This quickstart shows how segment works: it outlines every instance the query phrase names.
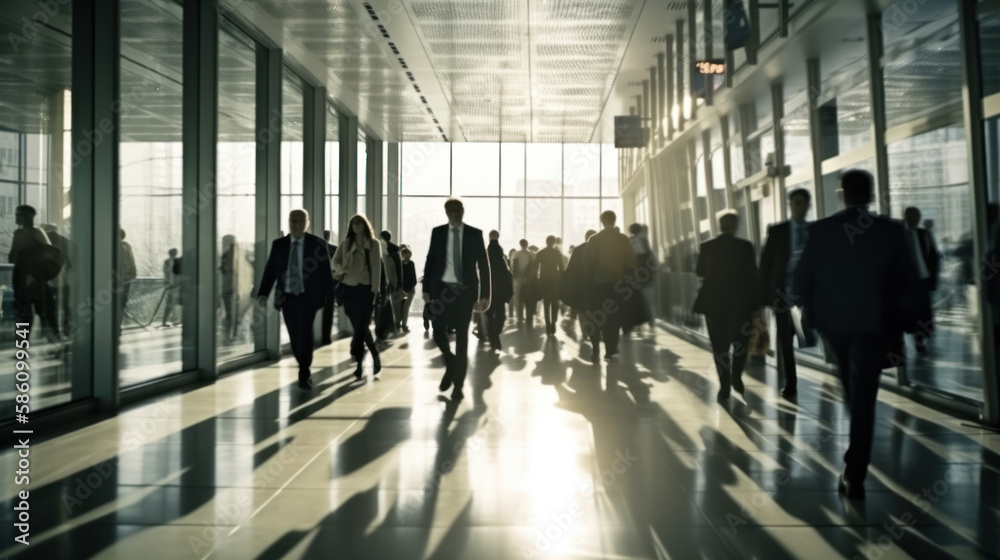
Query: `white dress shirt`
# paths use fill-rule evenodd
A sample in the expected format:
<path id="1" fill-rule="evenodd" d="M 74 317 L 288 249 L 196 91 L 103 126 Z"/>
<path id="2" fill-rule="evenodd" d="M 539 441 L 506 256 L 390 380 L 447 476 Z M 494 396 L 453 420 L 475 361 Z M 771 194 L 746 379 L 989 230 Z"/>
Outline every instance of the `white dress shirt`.
<path id="1" fill-rule="evenodd" d="M 303 272 L 304 248 L 305 235 L 296 240 L 290 233 L 289 237 L 292 244 L 290 249 L 298 250 L 297 251 L 299 274 L 300 278 L 302 278 L 302 286 L 304 291 L 305 285 L 305 277 Z M 291 269 L 291 263 L 292 259 L 289 257 L 287 272 L 290 275 L 285 278 L 290 277 Z"/>
<path id="2" fill-rule="evenodd" d="M 443 272 L 442 281 L 446 283 L 458 283 L 458 272 L 456 269 L 456 264 L 453 257 L 454 251 L 455 235 L 453 229 L 457 226 L 453 226 L 449 223 L 447 226 L 447 238 L 445 267 Z M 462 253 L 462 239 L 464 239 L 464 223 L 458 226 L 458 241 L 459 245 L 458 249 L 460 256 Z"/>

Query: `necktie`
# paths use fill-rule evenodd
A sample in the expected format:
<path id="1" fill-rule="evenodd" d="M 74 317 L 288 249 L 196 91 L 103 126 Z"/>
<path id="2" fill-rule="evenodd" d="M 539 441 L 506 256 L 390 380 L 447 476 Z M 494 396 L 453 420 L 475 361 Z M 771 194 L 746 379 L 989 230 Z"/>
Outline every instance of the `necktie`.
<path id="1" fill-rule="evenodd" d="M 293 240 L 291 248 L 291 252 L 289 258 L 289 268 L 290 268 L 287 285 L 287 292 L 297 295 L 304 292 L 303 280 L 301 273 L 301 268 L 298 255 L 298 245 L 299 241 Z"/>
<path id="2" fill-rule="evenodd" d="M 462 274 L 461 249 L 460 228 L 456 227 L 452 227 L 453 239 L 453 244 L 452 253 L 454 270 L 457 281 L 460 285 L 463 281 Z"/>
<path id="3" fill-rule="evenodd" d="M 805 224 L 796 224 L 797 231 L 796 240 L 796 246 L 795 248 L 796 252 L 801 252 L 804 248 L 807 240 L 808 230 Z"/>

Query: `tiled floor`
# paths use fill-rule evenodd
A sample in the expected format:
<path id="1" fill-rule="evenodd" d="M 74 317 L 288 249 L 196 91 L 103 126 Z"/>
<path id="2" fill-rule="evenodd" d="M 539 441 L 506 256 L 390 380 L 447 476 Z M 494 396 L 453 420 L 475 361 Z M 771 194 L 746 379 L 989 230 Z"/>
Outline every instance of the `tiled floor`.
<path id="1" fill-rule="evenodd" d="M 132 408 L 116 417 L 50 441 L 35 441 L 31 453 L 31 546 L 12 545 L 14 477 L 4 477 L 0 557 L 43 558 L 275 560 L 285 558 L 388 559 L 625 558 L 906 558 L 995 557 L 1000 549 L 1000 437 L 891 393 L 881 392 L 868 502 L 859 506 L 841 500 L 835 489 L 848 426 L 833 377 L 804 370 L 797 405 L 777 398 L 775 372 L 758 364 L 750 371 L 746 394 L 719 406 L 708 353 L 664 332 L 627 339 L 616 363 L 594 366 L 567 331 L 550 338 L 539 329 L 508 332 L 504 353 L 475 352 L 466 401 L 455 407 L 440 399 L 436 386 L 444 367 L 432 342 L 416 330 L 384 354 L 381 380 L 353 384 L 345 340 L 318 352 L 314 391 L 305 395 L 296 386 L 293 360 L 228 375 L 213 385 Z M 4 473 L 16 470 L 16 456 L 8 449 L 0 457 Z"/>

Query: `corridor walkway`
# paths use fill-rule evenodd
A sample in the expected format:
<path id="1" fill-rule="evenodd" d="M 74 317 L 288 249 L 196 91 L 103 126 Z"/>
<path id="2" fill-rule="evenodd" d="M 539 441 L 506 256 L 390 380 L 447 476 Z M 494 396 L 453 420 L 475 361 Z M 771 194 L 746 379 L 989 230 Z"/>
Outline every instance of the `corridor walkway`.
<path id="1" fill-rule="evenodd" d="M 110 419 L 50 441 L 34 440 L 31 450 L 31 547 L 12 544 L 13 477 L 4 477 L 1 557 L 40 558 L 275 560 L 284 558 L 335 559 L 708 558 L 996 558 L 1000 540 L 1000 437 L 883 390 L 866 504 L 844 502 L 835 490 L 848 428 L 834 377 L 803 369 L 798 405 L 777 398 L 774 370 L 752 365 L 745 394 L 722 406 L 714 401 L 717 388 L 709 353 L 664 332 L 625 339 L 621 358 L 609 365 L 592 366 L 569 332 L 546 338 L 542 328 L 506 333 L 504 353 L 477 352 L 472 360 L 466 401 L 455 407 L 442 400 L 436 387 L 444 366 L 435 348 L 413 319 L 414 331 L 384 354 L 381 380 L 354 383 L 345 339 L 317 353 L 313 393 L 300 392 L 292 359 L 226 376 L 214 384 L 133 407 Z M 4 473 L 16 471 L 16 456 L 9 448 L 0 457 Z"/>

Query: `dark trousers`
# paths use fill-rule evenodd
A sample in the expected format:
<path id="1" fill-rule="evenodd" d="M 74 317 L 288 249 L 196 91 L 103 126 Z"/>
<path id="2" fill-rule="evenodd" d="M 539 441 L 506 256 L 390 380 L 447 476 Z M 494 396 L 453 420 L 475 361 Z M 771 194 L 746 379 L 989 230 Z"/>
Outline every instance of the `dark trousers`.
<path id="1" fill-rule="evenodd" d="M 416 292 L 412 290 L 407 292 L 403 292 L 403 299 L 400 304 L 400 316 L 396 319 L 398 320 L 400 329 L 404 328 L 407 324 L 411 306 Z"/>
<path id="2" fill-rule="evenodd" d="M 124 283 L 118 287 L 118 296 L 116 300 L 118 307 L 118 311 L 119 321 L 117 325 L 116 335 L 117 339 L 121 337 L 124 319 L 130 292 L 131 283 Z"/>
<path id="3" fill-rule="evenodd" d="M 314 346 L 313 327 L 315 316 L 319 308 L 314 301 L 305 294 L 296 296 L 286 294 L 286 298 L 281 307 L 281 311 L 288 334 L 293 354 L 299 366 L 299 381 L 308 379 L 310 375 L 310 368 L 312 363 Z"/>
<path id="4" fill-rule="evenodd" d="M 741 314 L 710 314 L 705 317 L 720 384 L 724 390 L 730 387 L 732 379 L 740 379 L 746 363 L 748 355 L 747 343 L 749 334 L 750 316 Z"/>
<path id="5" fill-rule="evenodd" d="M 463 386 L 466 375 L 468 356 L 469 326 L 472 318 L 472 313 L 476 300 L 476 296 L 471 289 L 463 287 L 446 287 L 443 299 L 452 301 L 437 300 L 431 303 L 431 308 L 433 328 L 433 339 L 444 356 L 449 368 L 445 375 L 451 375 L 455 388 L 460 390 Z M 449 327 L 456 329 L 455 351 L 451 352 L 448 334 Z"/>
<path id="6" fill-rule="evenodd" d="M 333 293 L 328 295 L 323 308 L 321 338 L 322 344 L 327 345 L 332 342 L 332 332 L 333 328 L 334 312 L 336 305 L 335 299 Z"/>
<path id="7" fill-rule="evenodd" d="M 598 354 L 601 342 L 601 327 L 593 321 L 585 310 L 574 310 L 577 316 L 583 336 L 589 339 L 591 343 L 593 353 Z"/>
<path id="8" fill-rule="evenodd" d="M 927 351 L 927 347 L 928 341 L 934 331 L 933 319 L 929 318 L 924 322 L 920 323 L 919 328 L 913 335 L 914 344 L 917 351 L 923 353 Z M 921 281 L 922 286 L 927 292 L 929 296 L 934 290 L 932 289 L 933 279 L 929 278 Z"/>
<path id="9" fill-rule="evenodd" d="M 774 313 L 776 325 L 776 342 L 777 360 L 779 375 L 784 377 L 784 389 L 797 389 L 797 375 L 793 341 L 795 333 L 791 309 L 780 310 L 775 308 Z"/>
<path id="10" fill-rule="evenodd" d="M 378 351 L 370 328 L 374 307 L 373 301 L 375 296 L 370 285 L 360 285 L 356 286 L 346 286 L 344 290 L 344 301 L 343 308 L 350 321 L 353 331 L 353 335 L 350 347 L 350 354 L 359 362 L 363 360 L 365 347 L 369 349 L 374 359 L 378 359 Z"/>
<path id="11" fill-rule="evenodd" d="M 588 312 L 590 319 L 598 327 L 606 349 L 606 354 L 612 355 L 618 352 L 623 311 L 621 297 L 615 293 L 614 284 L 594 283 L 591 295 Z"/>
<path id="12" fill-rule="evenodd" d="M 166 325 L 170 320 L 178 300 L 179 286 L 170 286 L 168 285 L 165 290 L 164 299 L 165 306 L 164 304 L 163 316 L 161 324 Z M 229 303 L 235 304 L 236 300 L 233 294 L 229 294 L 230 298 Z M 223 298 L 226 302 L 226 296 L 224 293 Z M 231 331 L 235 331 L 235 326 L 233 326 Z M 235 314 L 235 310 L 230 313 Z"/>
<path id="13" fill-rule="evenodd" d="M 826 338 L 836 357 L 844 392 L 844 399 L 851 416 L 850 435 L 850 443 L 844 458 L 846 464 L 845 477 L 853 483 L 860 484 L 865 478 L 870 461 L 875 419 L 875 413 L 880 374 L 885 346 L 879 334 L 847 334 L 835 335 L 829 334 Z"/>
<path id="14" fill-rule="evenodd" d="M 489 340 L 497 346 L 500 346 L 500 335 L 503 329 L 504 323 L 506 319 L 505 308 L 505 304 L 501 302 L 494 302 L 485 313 L 487 325 L 486 326 Z"/>
<path id="15" fill-rule="evenodd" d="M 50 337 L 58 337 L 58 324 L 56 302 L 53 289 L 44 282 L 37 280 L 14 294 L 17 321 L 23 323 L 29 323 L 35 326 L 34 316 L 36 312 L 40 319 L 41 326 L 49 329 Z M 32 327 L 28 332 L 36 330 Z"/>

